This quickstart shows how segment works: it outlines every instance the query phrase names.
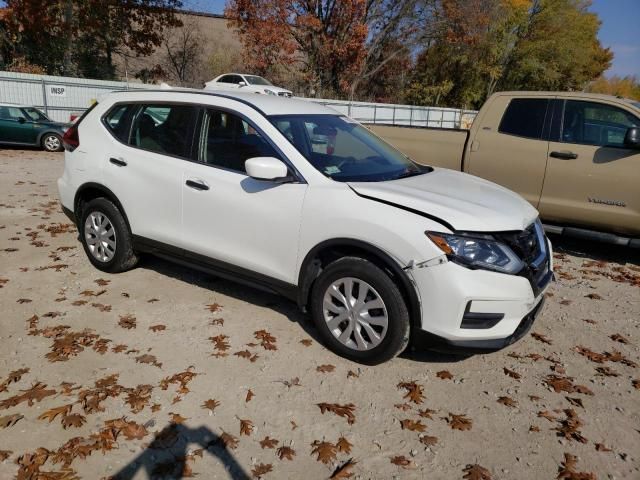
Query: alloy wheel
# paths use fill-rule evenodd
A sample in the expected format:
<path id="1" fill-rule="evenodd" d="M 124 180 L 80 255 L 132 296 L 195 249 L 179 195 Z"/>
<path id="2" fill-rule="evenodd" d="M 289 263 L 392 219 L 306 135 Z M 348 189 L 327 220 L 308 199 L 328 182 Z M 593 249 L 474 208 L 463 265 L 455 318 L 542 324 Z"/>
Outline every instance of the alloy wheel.
<path id="1" fill-rule="evenodd" d="M 84 236 L 89 250 L 93 257 L 101 262 L 108 262 L 113 259 L 116 252 L 116 232 L 110 220 L 104 213 L 97 211 L 93 211 L 87 216 L 84 226 Z"/>
<path id="2" fill-rule="evenodd" d="M 355 350 L 369 350 L 379 345 L 385 337 L 389 322 L 387 309 L 379 293 L 369 284 L 361 279 L 350 277 L 344 277 L 333 282 L 326 290 L 323 301 L 323 313 L 328 329 L 339 342 L 348 347 Z"/>

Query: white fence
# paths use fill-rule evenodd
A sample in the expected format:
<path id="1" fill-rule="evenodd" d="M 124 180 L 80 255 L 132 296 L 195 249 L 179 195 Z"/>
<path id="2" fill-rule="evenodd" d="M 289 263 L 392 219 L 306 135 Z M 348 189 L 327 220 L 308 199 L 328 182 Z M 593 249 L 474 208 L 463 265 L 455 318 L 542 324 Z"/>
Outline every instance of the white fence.
<path id="1" fill-rule="evenodd" d="M 42 109 L 52 120 L 69 121 L 71 116 L 79 115 L 102 95 L 112 91 L 134 90 L 159 88 L 155 85 L 83 79 L 67 77 L 47 76 L 9 72 L 0 72 L 0 102 L 25 104 Z M 374 103 L 308 98 L 306 100 L 324 104 L 362 123 L 374 123 L 441 128 L 468 128 L 477 112 L 468 110 L 444 108 Z"/>

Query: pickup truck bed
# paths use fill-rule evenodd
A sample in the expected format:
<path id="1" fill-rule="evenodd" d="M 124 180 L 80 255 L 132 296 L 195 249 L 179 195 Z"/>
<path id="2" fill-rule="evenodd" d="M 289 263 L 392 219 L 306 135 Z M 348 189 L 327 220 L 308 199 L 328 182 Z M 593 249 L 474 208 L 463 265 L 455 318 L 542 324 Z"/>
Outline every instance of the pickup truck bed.
<path id="1" fill-rule="evenodd" d="M 549 231 L 640 248 L 640 103 L 605 95 L 559 92 L 500 92 L 489 98 L 478 114 L 470 130 L 446 129 L 369 124 L 370 129 L 418 163 L 467 172 L 502 185 L 520 194 L 537 208 Z"/>

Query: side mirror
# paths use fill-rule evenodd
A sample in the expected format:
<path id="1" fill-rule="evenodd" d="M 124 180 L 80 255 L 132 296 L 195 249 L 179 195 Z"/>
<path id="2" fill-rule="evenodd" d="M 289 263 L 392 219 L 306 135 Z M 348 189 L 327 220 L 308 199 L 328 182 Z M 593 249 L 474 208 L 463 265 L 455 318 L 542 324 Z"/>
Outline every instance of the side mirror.
<path id="1" fill-rule="evenodd" d="M 624 145 L 629 148 L 634 149 L 640 149 L 640 128 L 636 127 L 631 127 L 627 129 L 627 131 L 624 140 Z"/>
<path id="2" fill-rule="evenodd" d="M 281 181 L 291 179 L 288 175 L 288 167 L 279 159 L 272 157 L 254 157 L 245 161 L 245 166 L 247 174 L 252 178 L 259 180 Z"/>
<path id="3" fill-rule="evenodd" d="M 240 87 L 244 87 L 247 86 L 247 83 L 243 81 L 239 81 L 241 82 L 238 82 L 238 86 Z"/>
<path id="4" fill-rule="evenodd" d="M 24 124 L 26 121 L 26 119 L 24 117 L 20 117 L 19 119 L 18 117 L 18 121 L 20 124 Z"/>

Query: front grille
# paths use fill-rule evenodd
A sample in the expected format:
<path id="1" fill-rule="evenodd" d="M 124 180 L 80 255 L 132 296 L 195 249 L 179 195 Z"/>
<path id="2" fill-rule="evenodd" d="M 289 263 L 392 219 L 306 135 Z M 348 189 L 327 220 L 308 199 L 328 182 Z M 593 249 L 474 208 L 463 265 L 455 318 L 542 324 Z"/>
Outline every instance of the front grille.
<path id="1" fill-rule="evenodd" d="M 545 287 L 551 277 L 549 252 L 547 246 L 543 228 L 539 220 L 532 224 L 523 231 L 514 233 L 498 234 L 497 237 L 506 244 L 521 258 L 525 265 L 519 275 L 528 279 L 532 287 L 535 297 Z"/>

